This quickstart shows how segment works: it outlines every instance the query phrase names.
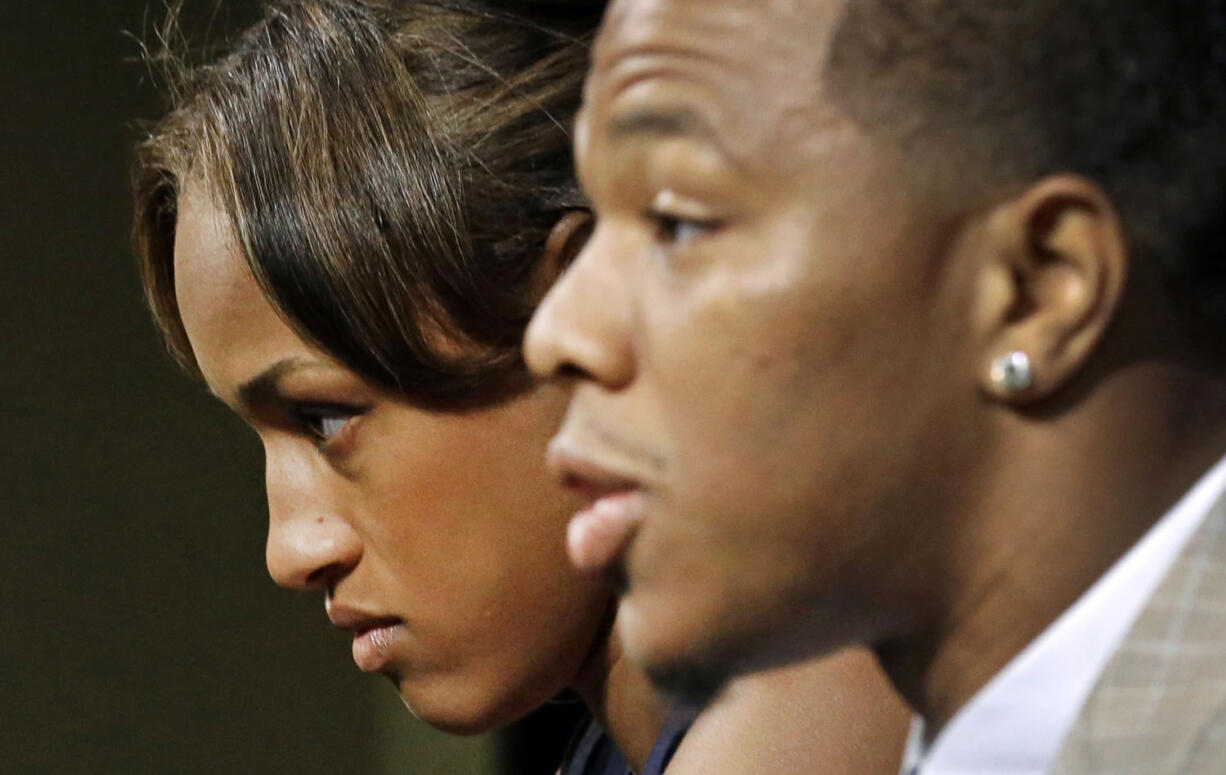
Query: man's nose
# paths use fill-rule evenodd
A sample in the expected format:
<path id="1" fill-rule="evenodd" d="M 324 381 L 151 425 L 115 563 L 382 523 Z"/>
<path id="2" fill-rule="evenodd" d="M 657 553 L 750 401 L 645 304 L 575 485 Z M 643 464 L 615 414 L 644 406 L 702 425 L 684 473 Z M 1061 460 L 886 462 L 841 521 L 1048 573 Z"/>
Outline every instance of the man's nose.
<path id="1" fill-rule="evenodd" d="M 279 586 L 295 589 L 327 588 L 351 571 L 358 563 L 362 554 L 362 543 L 357 533 L 332 501 L 326 482 L 320 481 L 323 477 L 310 462 L 298 457 L 276 457 L 270 451 L 266 465 L 266 483 L 269 512 L 269 530 L 266 548 L 266 562 L 270 575 Z"/>
<path id="2" fill-rule="evenodd" d="M 629 296 L 628 274 L 615 251 L 607 225 L 598 224 L 591 238 L 572 264 L 553 287 L 537 310 L 525 335 L 524 354 L 527 363 L 538 376 L 549 378 L 573 376 L 592 380 L 613 391 L 629 385 L 634 376 L 633 350 L 631 344 L 631 308 Z"/>

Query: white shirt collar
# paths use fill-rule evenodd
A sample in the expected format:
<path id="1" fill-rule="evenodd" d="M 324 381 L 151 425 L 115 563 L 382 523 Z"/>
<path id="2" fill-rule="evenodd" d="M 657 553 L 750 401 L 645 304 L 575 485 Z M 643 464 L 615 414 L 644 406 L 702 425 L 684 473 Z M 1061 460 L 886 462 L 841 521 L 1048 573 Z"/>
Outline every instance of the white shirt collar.
<path id="1" fill-rule="evenodd" d="M 1226 457 L 1217 464 L 1099 580 L 985 686 L 957 713 L 925 753 L 922 747 L 922 722 L 915 723 L 901 772 L 922 775 L 1043 775 L 1054 763 L 1062 743 L 1099 676 L 1182 549 L 1226 489 Z"/>

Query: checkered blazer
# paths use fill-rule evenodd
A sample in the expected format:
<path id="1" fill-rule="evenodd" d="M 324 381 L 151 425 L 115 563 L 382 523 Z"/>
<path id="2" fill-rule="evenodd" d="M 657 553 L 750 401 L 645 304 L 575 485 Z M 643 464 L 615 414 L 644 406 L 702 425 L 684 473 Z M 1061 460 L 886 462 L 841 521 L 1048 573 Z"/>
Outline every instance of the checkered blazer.
<path id="1" fill-rule="evenodd" d="M 1065 742 L 1051 775 L 1226 775 L 1226 495 L 1218 501 L 1180 555 L 1109 662 Z"/>

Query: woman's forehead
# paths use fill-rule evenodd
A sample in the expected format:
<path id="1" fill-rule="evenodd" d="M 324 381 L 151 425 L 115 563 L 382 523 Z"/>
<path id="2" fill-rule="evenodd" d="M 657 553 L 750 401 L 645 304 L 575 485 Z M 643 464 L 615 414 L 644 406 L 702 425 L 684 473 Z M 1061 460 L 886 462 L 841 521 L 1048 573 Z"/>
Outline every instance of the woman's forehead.
<path id="1" fill-rule="evenodd" d="M 175 292 L 180 318 L 198 366 L 210 388 L 225 398 L 236 386 L 273 363 L 288 357 L 315 356 L 316 350 L 300 338 L 281 318 L 265 296 L 244 258 L 229 220 L 202 188 L 187 187 L 180 199 L 175 244 Z"/>

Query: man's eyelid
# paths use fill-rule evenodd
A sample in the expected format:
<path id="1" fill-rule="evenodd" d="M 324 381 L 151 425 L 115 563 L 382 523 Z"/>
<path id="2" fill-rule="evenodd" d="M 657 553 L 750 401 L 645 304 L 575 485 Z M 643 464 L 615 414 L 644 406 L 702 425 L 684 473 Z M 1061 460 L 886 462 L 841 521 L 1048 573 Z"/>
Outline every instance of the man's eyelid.
<path id="1" fill-rule="evenodd" d="M 696 199 L 678 194 L 674 189 L 662 189 L 653 198 L 650 208 L 651 213 L 657 216 L 668 218 L 698 226 L 711 227 L 716 225 L 723 220 L 717 213 L 714 208 Z"/>

